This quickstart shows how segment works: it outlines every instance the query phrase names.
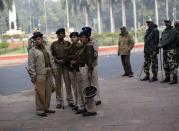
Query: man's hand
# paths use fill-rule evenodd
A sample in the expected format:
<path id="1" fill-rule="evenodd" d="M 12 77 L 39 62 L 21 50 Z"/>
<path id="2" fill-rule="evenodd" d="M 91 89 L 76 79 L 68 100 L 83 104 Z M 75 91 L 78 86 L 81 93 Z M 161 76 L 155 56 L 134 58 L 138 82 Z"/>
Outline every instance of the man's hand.
<path id="1" fill-rule="evenodd" d="M 64 64 L 64 61 L 62 60 L 55 59 L 55 62 L 59 64 Z"/>
<path id="2" fill-rule="evenodd" d="M 70 63 L 71 64 L 75 64 L 77 62 L 75 60 L 71 60 Z"/>
<path id="3" fill-rule="evenodd" d="M 31 81 L 34 85 L 36 82 L 36 77 L 32 78 L 31 77 Z"/>

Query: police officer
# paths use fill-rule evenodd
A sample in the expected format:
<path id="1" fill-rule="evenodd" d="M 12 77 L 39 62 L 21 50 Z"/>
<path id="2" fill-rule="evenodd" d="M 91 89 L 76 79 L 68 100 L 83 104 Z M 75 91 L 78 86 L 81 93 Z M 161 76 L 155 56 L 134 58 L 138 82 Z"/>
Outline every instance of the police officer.
<path id="1" fill-rule="evenodd" d="M 94 55 L 96 58 L 94 62 L 93 61 L 94 68 L 93 72 L 94 76 L 94 81 L 95 85 L 97 88 L 97 93 L 95 97 L 95 101 L 96 105 L 100 105 L 101 103 L 100 92 L 98 78 L 97 68 L 98 62 L 98 45 L 95 39 L 91 37 L 91 33 L 92 29 L 89 27 L 84 27 L 83 26 L 82 31 L 85 31 L 89 34 L 90 38 L 90 44 L 93 46 L 94 50 Z"/>
<path id="2" fill-rule="evenodd" d="M 121 55 L 122 64 L 125 72 L 122 76 L 126 76 L 133 77 L 133 73 L 130 62 L 130 53 L 133 47 L 134 47 L 134 43 L 135 43 L 133 38 L 132 35 L 130 35 L 126 29 L 126 28 L 127 27 L 123 26 L 120 28 L 121 32 L 119 36 L 118 45 L 118 56 Z"/>
<path id="3" fill-rule="evenodd" d="M 161 35 L 160 41 L 159 48 L 162 48 L 163 50 L 163 64 L 166 78 L 160 82 L 163 83 L 169 82 L 169 84 L 176 84 L 177 82 L 177 70 L 176 53 L 176 49 L 175 51 L 176 46 L 175 42 L 177 38 L 176 35 L 176 31 L 171 24 L 171 20 L 164 20 L 165 25 L 166 27 L 164 31 L 162 33 L 162 37 Z"/>
<path id="4" fill-rule="evenodd" d="M 56 108 L 60 109 L 61 107 L 62 109 L 62 104 L 64 99 L 61 97 L 63 97 L 62 86 L 62 77 L 63 77 L 65 84 L 67 97 L 67 101 L 69 105 L 69 106 L 73 107 L 74 105 L 72 94 L 71 88 L 71 84 L 69 76 L 69 68 L 68 64 L 65 60 L 65 54 L 66 50 L 70 47 L 70 42 L 64 40 L 65 36 L 65 29 L 63 28 L 59 28 L 56 32 L 58 39 L 58 40 L 52 43 L 51 48 L 52 55 L 54 56 L 54 59 L 57 70 L 57 74 L 55 78 L 56 86 L 56 97 L 57 103 Z"/>
<path id="5" fill-rule="evenodd" d="M 71 41 L 72 43 L 70 48 L 68 49 L 67 54 L 67 60 L 70 64 L 69 65 L 69 72 L 70 78 L 72 85 L 75 98 L 75 107 L 72 109 L 76 110 L 76 114 L 78 114 L 83 113 L 85 109 L 84 104 L 84 99 L 82 93 L 82 88 L 83 84 L 81 83 L 83 83 L 81 74 L 79 69 L 80 67 L 79 61 L 78 60 L 79 56 L 79 52 L 82 47 L 82 43 L 81 45 L 78 41 L 79 41 L 79 33 L 77 32 L 72 32 L 70 35 Z"/>
<path id="6" fill-rule="evenodd" d="M 159 38 L 159 30 L 157 29 L 157 25 L 153 23 L 154 22 L 150 19 L 147 21 L 146 21 L 148 28 L 146 31 L 144 38 L 144 67 L 143 65 L 144 71 L 146 75 L 142 80 L 141 78 L 141 81 L 145 81 L 149 80 L 151 82 L 156 81 L 158 80 L 157 76 L 158 72 L 158 60 L 157 55 L 159 52 L 158 48 Z M 152 68 L 153 77 L 150 80 L 150 74 L 149 69 L 150 71 L 150 66 L 151 64 Z"/>
<path id="7" fill-rule="evenodd" d="M 83 80 L 83 90 L 86 87 L 91 86 L 92 82 L 93 84 L 94 78 L 94 72 L 93 74 L 94 67 L 93 63 L 95 59 L 94 56 L 94 49 L 90 42 L 90 36 L 88 32 L 84 31 L 83 30 L 80 34 L 80 40 L 83 45 L 82 52 L 80 55 L 80 64 L 84 64 L 84 66 L 82 66 L 81 65 L 80 70 Z M 97 115 L 96 109 L 95 108 L 95 104 L 94 97 L 90 97 L 92 98 L 85 98 L 86 107 L 87 111 L 83 113 L 83 116 L 92 116 Z"/>
<path id="8" fill-rule="evenodd" d="M 54 74 L 55 72 L 55 66 L 52 55 L 51 54 L 50 49 L 48 49 L 48 47 L 43 44 L 43 39 L 42 36 L 44 35 L 39 32 L 34 35 L 33 38 L 35 41 L 35 45 L 29 50 L 28 59 L 28 72 L 31 78 L 31 80 L 35 87 L 35 99 L 37 115 L 42 116 L 47 116 L 47 113 L 55 113 L 55 111 L 53 110 L 49 110 L 51 97 L 52 88 L 53 84 L 52 77 L 52 70 Z"/>

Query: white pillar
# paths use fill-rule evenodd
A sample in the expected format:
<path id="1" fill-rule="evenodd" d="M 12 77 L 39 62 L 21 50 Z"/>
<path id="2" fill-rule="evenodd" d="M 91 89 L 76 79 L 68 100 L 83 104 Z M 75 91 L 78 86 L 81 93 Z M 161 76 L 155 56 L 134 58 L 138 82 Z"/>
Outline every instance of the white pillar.
<path id="1" fill-rule="evenodd" d="M 156 24 L 158 25 L 159 24 L 158 21 L 158 2 L 159 1 L 155 0 L 155 12 Z"/>
<path id="2" fill-rule="evenodd" d="M 14 0 L 12 0 L 12 10 L 9 10 L 9 30 L 17 30 L 16 16 L 16 10 Z"/>

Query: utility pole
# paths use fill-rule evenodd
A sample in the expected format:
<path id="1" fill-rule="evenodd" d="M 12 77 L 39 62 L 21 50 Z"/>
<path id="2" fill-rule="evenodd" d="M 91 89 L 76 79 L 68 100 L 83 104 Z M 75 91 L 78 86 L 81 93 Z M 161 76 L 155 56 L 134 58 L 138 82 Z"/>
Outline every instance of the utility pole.
<path id="1" fill-rule="evenodd" d="M 32 33 L 32 27 L 33 29 L 32 24 L 31 9 L 31 0 L 29 0 L 29 5 L 28 3 L 29 7 L 29 15 L 30 13 L 29 18 L 29 23 L 30 33 Z"/>
<path id="2" fill-rule="evenodd" d="M 122 22 L 123 26 L 126 26 L 126 20 L 125 7 L 125 1 L 123 0 L 121 0 L 122 8 Z"/>

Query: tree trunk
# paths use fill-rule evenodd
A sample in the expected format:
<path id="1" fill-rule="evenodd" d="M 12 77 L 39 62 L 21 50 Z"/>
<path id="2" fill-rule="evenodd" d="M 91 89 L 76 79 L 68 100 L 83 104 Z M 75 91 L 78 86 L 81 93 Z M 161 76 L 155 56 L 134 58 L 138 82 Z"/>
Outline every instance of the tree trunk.
<path id="1" fill-rule="evenodd" d="M 101 0 L 97 0 L 97 12 L 98 26 L 98 32 L 100 35 L 102 31 L 101 30 Z"/>
<path id="2" fill-rule="evenodd" d="M 168 0 L 166 0 L 166 18 L 169 19 L 169 14 L 168 11 L 169 13 L 168 4 Z"/>
<path id="3" fill-rule="evenodd" d="M 136 8 L 136 0 L 133 0 L 133 9 L 134 23 L 134 29 L 135 37 L 135 41 L 138 41 L 136 40 L 137 36 L 136 38 L 137 28 L 137 21 Z"/>
<path id="4" fill-rule="evenodd" d="M 110 19 L 111 31 L 112 33 L 115 32 L 115 25 L 113 11 L 113 4 L 114 0 L 109 0 L 110 10 Z"/>
<path id="5" fill-rule="evenodd" d="M 121 0 L 122 10 L 122 25 L 125 26 L 126 26 L 126 20 L 125 7 L 125 1 L 123 0 Z"/>
<path id="6" fill-rule="evenodd" d="M 157 26 L 159 24 L 158 21 L 159 21 L 158 18 L 159 20 L 158 15 L 158 0 L 155 0 L 155 18 Z"/>
<path id="7" fill-rule="evenodd" d="M 89 26 L 89 18 L 88 20 L 89 16 L 88 18 L 88 12 L 86 6 L 84 6 L 83 9 L 85 16 L 85 26 Z"/>

